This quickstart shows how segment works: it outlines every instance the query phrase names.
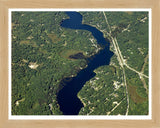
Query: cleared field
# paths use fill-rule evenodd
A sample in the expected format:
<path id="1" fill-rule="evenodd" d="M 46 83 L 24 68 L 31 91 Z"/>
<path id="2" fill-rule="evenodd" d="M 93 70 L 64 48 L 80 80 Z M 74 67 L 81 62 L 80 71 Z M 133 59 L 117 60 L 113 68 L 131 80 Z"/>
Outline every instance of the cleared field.
<path id="1" fill-rule="evenodd" d="M 128 85 L 130 86 L 128 86 L 129 88 L 128 89 L 130 98 L 134 101 L 133 102 L 137 103 L 141 103 L 147 100 L 147 98 L 144 98 L 138 95 L 136 90 L 137 88 L 137 86 Z"/>
<path id="2" fill-rule="evenodd" d="M 56 34 L 48 34 L 48 37 L 53 41 L 51 42 L 56 43 L 62 39 L 58 38 Z"/>

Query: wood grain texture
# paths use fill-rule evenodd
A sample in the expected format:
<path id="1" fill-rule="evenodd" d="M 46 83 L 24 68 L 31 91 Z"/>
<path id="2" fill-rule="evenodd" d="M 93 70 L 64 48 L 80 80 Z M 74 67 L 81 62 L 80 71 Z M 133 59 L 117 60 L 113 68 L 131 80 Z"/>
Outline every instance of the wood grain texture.
<path id="1" fill-rule="evenodd" d="M 160 16 L 159 18 L 160 12 L 160 0 L 102 0 L 86 0 L 71 0 L 0 0 L 0 128 L 41 128 L 45 127 L 46 128 L 105 128 L 109 127 L 116 128 L 116 127 L 121 128 L 127 127 L 134 128 L 160 128 L 160 83 L 160 56 L 159 58 L 160 52 Z M 10 8 L 151 8 L 152 10 L 152 120 L 8 120 L 8 9 Z"/>

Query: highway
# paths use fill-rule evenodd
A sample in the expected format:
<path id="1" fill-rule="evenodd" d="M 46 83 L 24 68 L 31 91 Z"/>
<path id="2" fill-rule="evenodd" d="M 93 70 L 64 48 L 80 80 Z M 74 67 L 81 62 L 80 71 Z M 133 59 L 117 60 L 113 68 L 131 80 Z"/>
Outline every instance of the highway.
<path id="1" fill-rule="evenodd" d="M 129 69 L 133 71 L 134 72 L 135 72 L 139 75 L 142 80 L 143 80 L 143 77 L 150 78 L 146 75 L 142 73 L 144 72 L 140 72 L 131 67 L 127 64 L 123 58 L 122 54 L 119 47 L 116 37 L 112 37 L 111 33 L 111 29 L 109 23 L 105 14 L 103 10 L 104 17 L 107 25 L 109 29 L 109 32 L 107 32 L 107 35 L 110 37 L 114 47 L 115 51 L 115 55 L 116 55 L 119 62 L 119 64 L 121 67 L 123 71 L 124 84 L 126 88 L 126 92 L 127 102 L 128 105 L 127 106 L 126 115 L 128 115 L 129 107 L 129 98 L 127 86 L 126 79 L 125 71 L 124 66 Z"/>
<path id="2" fill-rule="evenodd" d="M 111 29 L 106 16 L 104 12 L 103 10 L 103 12 L 105 19 L 107 25 L 109 29 L 109 33 L 106 34 L 111 38 L 115 51 L 116 56 L 117 54 L 117 58 L 121 67 L 122 67 L 123 72 L 124 84 L 126 88 L 126 94 L 127 102 L 127 106 L 126 115 L 128 115 L 129 109 L 129 99 L 127 86 L 125 72 L 124 66 L 123 68 L 124 63 L 123 56 L 122 58 L 121 52 L 118 45 L 117 40 L 114 40 L 117 38 L 113 38 L 111 35 Z"/>

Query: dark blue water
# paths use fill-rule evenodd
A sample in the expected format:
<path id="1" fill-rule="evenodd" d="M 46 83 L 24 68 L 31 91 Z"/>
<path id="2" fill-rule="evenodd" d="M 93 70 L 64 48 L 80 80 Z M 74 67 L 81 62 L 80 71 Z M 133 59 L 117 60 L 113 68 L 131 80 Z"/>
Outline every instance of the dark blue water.
<path id="1" fill-rule="evenodd" d="M 82 102 L 80 100 L 77 96 L 77 94 L 81 89 L 87 81 L 88 81 L 96 75 L 93 71 L 100 66 L 107 65 L 109 65 L 110 59 L 113 55 L 113 51 L 112 53 L 109 48 L 110 47 L 110 43 L 106 41 L 106 40 L 103 36 L 103 35 L 104 34 L 94 27 L 84 24 L 82 24 L 82 16 L 80 13 L 76 12 L 66 12 L 66 13 L 70 18 L 63 21 L 62 20 L 61 26 L 70 29 L 80 29 L 90 31 L 94 37 L 97 41 L 97 43 L 103 48 L 98 53 L 86 59 L 88 66 L 84 69 L 79 72 L 78 73 L 76 77 L 68 78 L 63 79 L 61 82 L 64 86 L 58 93 L 57 98 L 59 106 L 60 104 L 60 109 L 63 113 L 65 115 L 78 115 L 78 114 L 80 110 L 83 106 Z"/>

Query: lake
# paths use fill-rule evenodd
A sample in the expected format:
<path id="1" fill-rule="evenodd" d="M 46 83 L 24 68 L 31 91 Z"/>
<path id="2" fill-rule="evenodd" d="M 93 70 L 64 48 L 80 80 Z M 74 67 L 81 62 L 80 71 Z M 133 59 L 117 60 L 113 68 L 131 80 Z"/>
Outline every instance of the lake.
<path id="1" fill-rule="evenodd" d="M 65 78 L 61 81 L 65 86 L 59 91 L 57 96 L 58 104 L 60 105 L 60 109 L 63 113 L 65 115 L 78 115 L 78 114 L 80 110 L 83 106 L 82 102 L 80 100 L 77 96 L 78 92 L 81 90 L 85 83 L 95 76 L 97 74 L 93 72 L 96 68 L 97 68 L 104 65 L 109 65 L 111 57 L 113 56 L 113 52 L 111 51 L 110 50 L 110 43 L 106 41 L 107 40 L 103 37 L 103 33 L 96 28 L 92 26 L 84 24 L 82 24 L 82 18 L 83 18 L 81 14 L 77 12 L 66 12 L 66 14 L 71 18 L 67 19 L 66 19 L 61 22 L 61 26 L 67 29 L 73 29 L 73 31 L 77 29 L 85 30 L 90 31 L 96 40 L 97 42 L 102 48 L 98 53 L 95 53 L 95 55 L 88 58 L 84 58 L 87 60 L 87 64 L 88 66 L 80 71 L 79 71 L 75 77 L 71 77 Z"/>

